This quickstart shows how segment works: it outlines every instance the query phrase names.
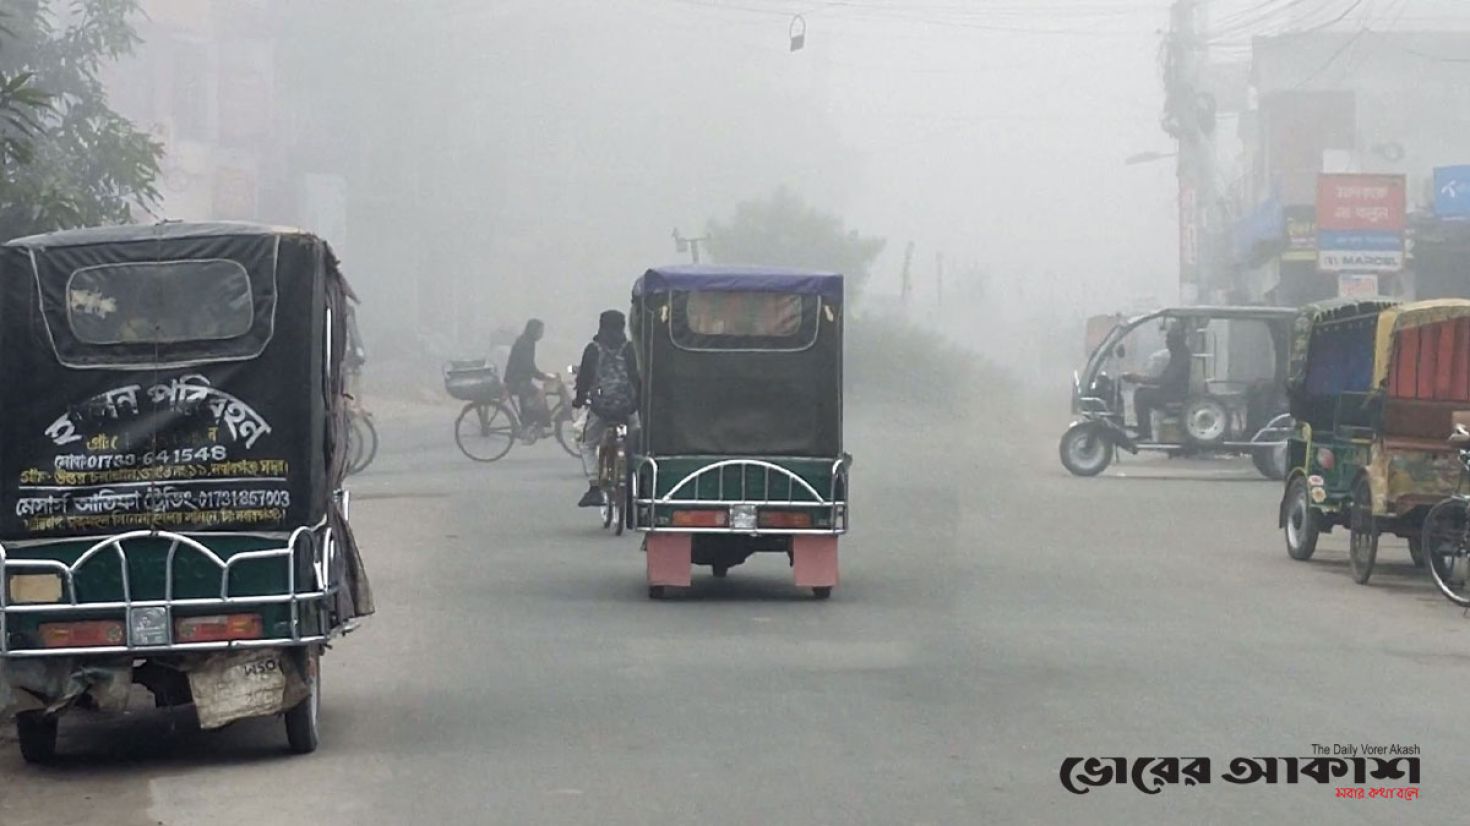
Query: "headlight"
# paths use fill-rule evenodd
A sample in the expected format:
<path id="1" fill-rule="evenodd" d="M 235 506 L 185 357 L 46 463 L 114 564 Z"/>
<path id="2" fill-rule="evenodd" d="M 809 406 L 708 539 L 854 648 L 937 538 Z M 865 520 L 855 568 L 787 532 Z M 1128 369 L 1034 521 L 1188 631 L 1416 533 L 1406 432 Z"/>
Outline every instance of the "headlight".
<path id="1" fill-rule="evenodd" d="M 41 574 L 12 574 L 7 579 L 7 601 L 11 604 L 45 604 L 61 602 L 63 592 L 62 577 L 58 574 L 45 573 Z"/>

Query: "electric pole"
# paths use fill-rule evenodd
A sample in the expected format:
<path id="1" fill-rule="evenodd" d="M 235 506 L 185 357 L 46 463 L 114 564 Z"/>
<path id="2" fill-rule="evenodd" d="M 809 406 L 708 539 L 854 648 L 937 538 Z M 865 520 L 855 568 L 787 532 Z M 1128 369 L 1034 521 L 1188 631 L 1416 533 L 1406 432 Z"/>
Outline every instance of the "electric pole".
<path id="1" fill-rule="evenodd" d="M 944 258 L 943 252 L 936 254 L 936 299 L 938 308 L 942 313 L 943 305 Z"/>
<path id="2" fill-rule="evenodd" d="M 1210 217 L 1217 206 L 1214 179 L 1214 137 L 1216 122 L 1216 105 L 1213 96 L 1203 90 L 1203 79 L 1207 68 L 1208 38 L 1202 3 L 1198 0 L 1175 0 L 1171 10 L 1171 28 L 1166 40 L 1164 73 L 1165 95 L 1164 129 L 1178 143 L 1177 172 L 1179 192 L 1179 234 L 1180 300 L 1187 304 L 1196 303 L 1223 285 L 1220 278 L 1217 243 L 1220 232 Z"/>
<path id="3" fill-rule="evenodd" d="M 901 306 L 906 316 L 909 310 L 912 293 L 911 266 L 914 249 L 914 242 L 910 241 L 906 247 L 901 276 Z"/>

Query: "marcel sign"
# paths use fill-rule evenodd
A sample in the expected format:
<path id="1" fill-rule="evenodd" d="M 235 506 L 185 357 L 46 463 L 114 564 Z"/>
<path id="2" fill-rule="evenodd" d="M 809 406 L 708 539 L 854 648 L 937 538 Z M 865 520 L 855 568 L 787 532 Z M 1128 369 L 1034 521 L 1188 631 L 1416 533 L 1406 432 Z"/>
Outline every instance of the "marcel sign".
<path id="1" fill-rule="evenodd" d="M 1369 273 L 1398 272 L 1405 266 L 1404 233 L 1406 221 L 1406 183 L 1403 175 L 1339 174 L 1322 174 L 1318 178 L 1317 213 L 1318 266 L 1321 271 Z"/>

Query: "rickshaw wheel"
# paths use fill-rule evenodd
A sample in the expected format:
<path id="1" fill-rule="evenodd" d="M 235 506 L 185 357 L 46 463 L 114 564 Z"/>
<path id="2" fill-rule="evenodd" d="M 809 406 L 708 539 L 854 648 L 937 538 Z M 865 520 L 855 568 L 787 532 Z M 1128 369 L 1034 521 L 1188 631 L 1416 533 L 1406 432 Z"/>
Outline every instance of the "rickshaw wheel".
<path id="1" fill-rule="evenodd" d="M 1111 439 L 1101 427 L 1095 424 L 1085 423 L 1071 427 L 1063 436 L 1059 445 L 1059 455 L 1062 463 L 1072 474 L 1083 477 L 1091 477 L 1100 474 L 1111 464 L 1114 454 L 1114 446 Z"/>
<path id="2" fill-rule="evenodd" d="M 32 764 L 43 764 L 51 762 L 55 757 L 59 726 L 58 717 L 39 711 L 26 711 L 16 715 L 16 728 L 20 751 L 24 760 Z"/>
<path id="3" fill-rule="evenodd" d="M 1426 558 L 1423 552 L 1422 545 L 1422 537 L 1411 536 L 1408 540 L 1408 547 L 1411 559 L 1416 568 L 1424 568 L 1426 564 Z"/>
<path id="4" fill-rule="evenodd" d="M 716 565 L 712 567 L 712 575 L 716 578 L 727 578 L 729 567 L 722 565 Z"/>
<path id="5" fill-rule="evenodd" d="M 319 724 L 321 693 L 320 659 L 318 651 L 313 647 L 298 649 L 300 653 L 293 653 L 298 665 L 305 675 L 309 693 L 307 698 L 285 713 L 285 725 L 289 747 L 295 754 L 308 754 L 317 750 L 320 741 Z"/>
<path id="6" fill-rule="evenodd" d="M 1319 536 L 1318 527 L 1310 504 L 1308 486 L 1305 478 L 1298 476 L 1288 485 L 1285 500 L 1283 518 L 1287 552 L 1292 559 L 1300 561 L 1309 561 L 1314 554 Z"/>
<path id="7" fill-rule="evenodd" d="M 1373 509 L 1371 489 L 1366 478 L 1361 478 L 1354 484 L 1350 515 L 1350 540 L 1349 557 L 1354 579 L 1358 584 L 1367 584 L 1373 572 L 1379 539 Z"/>
<path id="8" fill-rule="evenodd" d="M 831 597 L 832 590 L 832 586 L 819 586 L 812 589 L 814 597 L 818 600 L 825 600 Z"/>
<path id="9" fill-rule="evenodd" d="M 666 590 L 665 586 L 657 585 L 649 586 L 648 591 L 649 598 L 655 600 L 661 600 L 665 598 L 666 594 Z"/>

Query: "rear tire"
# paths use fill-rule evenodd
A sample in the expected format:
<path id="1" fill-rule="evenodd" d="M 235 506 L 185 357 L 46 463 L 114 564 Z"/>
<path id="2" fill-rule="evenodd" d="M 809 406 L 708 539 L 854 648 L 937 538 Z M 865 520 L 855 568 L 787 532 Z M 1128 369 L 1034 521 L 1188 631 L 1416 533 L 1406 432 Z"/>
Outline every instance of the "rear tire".
<path id="1" fill-rule="evenodd" d="M 42 711 L 25 711 L 16 715 L 16 730 L 22 757 L 28 763 L 35 765 L 42 765 L 52 762 L 55 758 L 59 727 L 59 721 L 57 716 L 47 714 Z"/>
<path id="2" fill-rule="evenodd" d="M 1349 517 L 1350 533 L 1349 557 L 1354 580 L 1361 585 L 1366 585 L 1371 577 L 1375 563 L 1379 538 L 1373 508 L 1371 489 L 1367 478 L 1360 478 L 1354 485 Z"/>
<path id="3" fill-rule="evenodd" d="M 1225 442 L 1229 434 L 1229 411 L 1221 401 L 1212 397 L 1205 396 L 1187 401 L 1182 416 L 1183 427 L 1187 441 L 1195 447 L 1213 449 Z"/>
<path id="4" fill-rule="evenodd" d="M 1310 502 L 1308 485 L 1305 478 L 1297 476 L 1288 484 L 1283 505 L 1284 534 L 1289 557 L 1298 561 L 1308 561 L 1314 555 L 1319 537 L 1319 532 L 1316 517 Z"/>
<path id="5" fill-rule="evenodd" d="M 627 492 L 623 485 L 618 485 L 612 495 L 613 529 L 614 535 L 619 537 L 623 535 L 625 529 L 626 519 L 625 509 Z"/>
<path id="6" fill-rule="evenodd" d="M 649 586 L 648 591 L 649 598 L 653 600 L 661 600 L 665 598 L 666 594 L 665 586 L 659 586 Z"/>
<path id="7" fill-rule="evenodd" d="M 319 721 L 321 693 L 320 661 L 319 652 L 314 648 L 302 648 L 299 653 L 292 652 L 297 664 L 301 668 L 308 687 L 308 697 L 285 713 L 285 727 L 290 750 L 297 754 L 308 754 L 317 750 L 320 740 L 320 725 Z"/>
<path id="8" fill-rule="evenodd" d="M 1114 445 L 1111 438 L 1100 425 L 1093 423 L 1084 423 L 1073 426 L 1065 433 L 1059 444 L 1059 453 L 1062 464 L 1073 474 L 1080 477 L 1093 477 L 1103 472 L 1112 462 L 1114 455 Z"/>
<path id="9" fill-rule="evenodd" d="M 817 600 L 827 600 L 831 595 L 833 590 L 831 586 L 819 586 L 812 589 L 813 595 Z"/>
<path id="10" fill-rule="evenodd" d="M 470 402 L 464 407 L 455 424 L 455 441 L 461 451 L 469 458 L 478 462 L 494 462 L 508 453 L 516 440 L 517 421 L 509 409 L 502 403 Z"/>

